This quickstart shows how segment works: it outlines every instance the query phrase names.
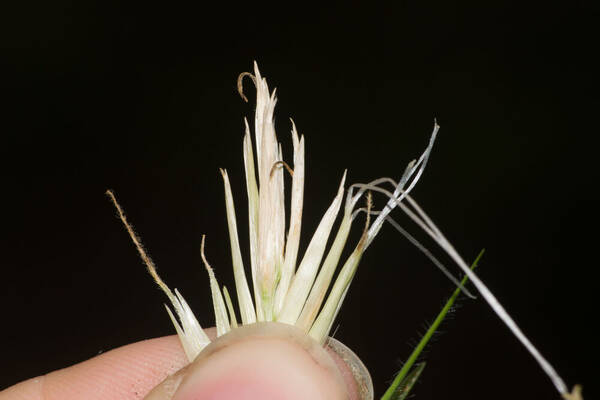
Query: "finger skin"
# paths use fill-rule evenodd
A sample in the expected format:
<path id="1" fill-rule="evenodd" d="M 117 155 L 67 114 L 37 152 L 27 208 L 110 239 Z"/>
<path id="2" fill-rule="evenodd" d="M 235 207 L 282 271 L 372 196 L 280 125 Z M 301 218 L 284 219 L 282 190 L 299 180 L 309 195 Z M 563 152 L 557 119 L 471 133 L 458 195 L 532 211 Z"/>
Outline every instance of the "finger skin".
<path id="1" fill-rule="evenodd" d="M 77 399 L 96 400 L 141 400 L 156 386 L 165 379 L 189 364 L 176 335 L 139 342 L 118 348 L 76 365 L 19 383 L 0 392 L 0 400 L 73 400 Z M 340 370 L 351 394 L 349 399 L 358 399 L 356 385 L 347 365 L 328 348 L 330 354 Z M 214 327 L 205 330 L 213 340 L 216 334 Z"/>
<path id="2" fill-rule="evenodd" d="M 118 348 L 73 366 L 53 372 L 43 376 L 27 380 L 0 392 L 0 400 L 136 400 L 143 399 L 146 394 L 168 376 L 188 364 L 187 360 L 179 342 L 178 336 L 169 336 L 135 343 Z"/>

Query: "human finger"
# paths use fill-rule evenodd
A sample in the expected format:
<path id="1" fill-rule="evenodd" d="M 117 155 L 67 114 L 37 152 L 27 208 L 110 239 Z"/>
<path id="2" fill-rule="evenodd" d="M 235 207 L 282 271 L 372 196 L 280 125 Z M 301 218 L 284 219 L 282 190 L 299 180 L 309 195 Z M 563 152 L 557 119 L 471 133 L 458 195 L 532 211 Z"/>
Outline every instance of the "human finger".
<path id="1" fill-rule="evenodd" d="M 143 399 L 150 390 L 166 378 L 185 366 L 188 362 L 176 336 L 169 336 L 138 342 L 112 350 L 79 364 L 19 383 L 0 392 L 0 400 L 105 400 L 109 399 L 130 400 L 136 400 Z"/>

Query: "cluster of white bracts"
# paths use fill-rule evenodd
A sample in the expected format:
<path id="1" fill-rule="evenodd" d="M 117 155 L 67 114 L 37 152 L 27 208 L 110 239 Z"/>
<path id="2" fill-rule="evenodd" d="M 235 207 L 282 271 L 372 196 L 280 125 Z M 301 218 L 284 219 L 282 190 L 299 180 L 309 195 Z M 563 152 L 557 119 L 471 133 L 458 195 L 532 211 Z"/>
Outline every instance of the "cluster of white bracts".
<path id="1" fill-rule="evenodd" d="M 256 85 L 256 109 L 254 121 L 254 138 L 256 145 L 256 164 L 250 127 L 246 119 L 243 150 L 249 213 L 249 241 L 253 297 L 247 282 L 239 242 L 235 207 L 227 171 L 221 169 L 224 185 L 227 216 L 236 290 L 242 324 L 247 325 L 259 321 L 275 321 L 298 326 L 319 342 L 325 341 L 346 294 L 363 253 L 378 232 L 390 211 L 395 208 L 412 188 L 425 166 L 438 129 L 437 124 L 429 145 L 419 160 L 410 164 L 395 189 L 392 197 L 369 229 L 370 201 L 366 209 L 355 209 L 365 192 L 388 180 L 378 180 L 365 185 L 354 185 L 349 188 L 347 199 L 343 202 L 346 173 L 344 173 L 335 197 L 319 223 L 304 254 L 298 263 L 298 255 L 302 217 L 304 181 L 305 139 L 299 135 L 292 120 L 293 167 L 282 160 L 282 151 L 275 132 L 273 115 L 276 102 L 275 91 L 270 92 L 266 81 L 254 64 L 254 74 L 246 73 L 239 76 L 238 87 L 243 98 L 242 79 L 248 75 Z M 176 289 L 174 295 L 160 278 L 146 253 L 142 254 L 152 275 L 169 298 L 179 320 L 167 309 L 189 359 L 193 360 L 200 351 L 210 342 L 188 305 Z M 225 287 L 221 288 L 202 250 L 202 257 L 209 275 L 218 337 L 238 325 L 233 305 Z M 340 270 L 327 299 L 325 295 L 331 285 L 350 231 L 352 223 L 359 211 L 367 211 L 367 221 L 361 239 Z M 292 177 L 289 223 L 286 224 L 284 186 L 284 176 L 286 168 Z M 343 207 L 343 216 L 333 243 L 327 252 L 326 245 L 339 212 Z"/>
<path id="2" fill-rule="evenodd" d="M 254 121 L 254 138 L 256 145 L 256 165 L 254 155 L 250 128 L 246 119 L 243 151 L 249 212 L 249 240 L 253 298 L 246 278 L 239 241 L 234 201 L 227 172 L 221 169 L 224 184 L 227 216 L 236 290 L 242 324 L 266 321 L 274 321 L 295 325 L 321 343 L 325 342 L 345 297 L 363 253 L 387 221 L 423 252 L 458 286 L 471 296 L 432 254 L 388 215 L 397 206 L 434 240 L 456 263 L 470 279 L 484 299 L 534 357 L 552 380 L 559 392 L 568 397 L 567 388 L 563 381 L 527 338 L 489 290 L 464 261 L 427 215 L 409 195 L 425 168 L 439 128 L 436 123 L 427 147 L 419 159 L 411 162 L 398 182 L 388 178 L 381 178 L 365 184 L 354 184 L 349 187 L 343 210 L 343 215 L 334 240 L 326 255 L 326 244 L 343 202 L 345 171 L 336 195 L 321 220 L 301 260 L 297 263 L 300 237 L 303 202 L 305 146 L 304 136 L 299 137 L 292 120 L 293 168 L 283 161 L 281 145 L 277 140 L 274 126 L 275 90 L 270 94 L 266 80 L 261 75 L 255 62 L 254 74 L 244 73 L 238 78 L 238 89 L 243 99 L 247 100 L 242 91 L 242 79 L 248 75 L 256 85 L 256 109 Z M 152 276 L 168 297 L 175 311 L 177 318 L 167 309 L 189 360 L 193 360 L 210 341 L 182 296 L 176 289 L 173 293 L 157 274 L 155 266 L 127 221 L 113 194 L 109 191 L 110 196 Z M 202 258 L 209 276 L 218 337 L 239 326 L 227 288 L 221 289 L 205 256 L 202 238 Z M 326 300 L 325 296 L 331 284 L 354 219 L 362 210 L 367 216 L 361 239 L 341 268 Z M 373 191 L 383 194 L 389 199 L 382 211 L 373 211 L 369 194 L 366 208 L 355 208 L 364 193 Z M 292 176 L 290 212 L 287 234 L 286 229 L 284 178 L 286 168 Z M 393 192 L 381 187 L 385 184 L 393 186 Z M 378 215 L 370 226 L 370 215 Z"/>

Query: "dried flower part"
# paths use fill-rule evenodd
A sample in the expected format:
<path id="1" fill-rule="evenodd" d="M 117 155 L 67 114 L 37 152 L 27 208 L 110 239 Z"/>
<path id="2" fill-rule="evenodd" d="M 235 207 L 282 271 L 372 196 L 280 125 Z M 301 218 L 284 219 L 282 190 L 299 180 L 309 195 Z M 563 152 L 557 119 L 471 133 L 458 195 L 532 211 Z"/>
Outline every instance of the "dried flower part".
<path id="1" fill-rule="evenodd" d="M 253 74 L 245 72 L 238 79 L 238 89 L 243 99 L 247 101 L 242 85 L 244 77 L 250 77 L 256 88 L 256 107 L 254 119 L 254 148 L 249 122 L 244 118 L 245 128 L 243 150 L 249 217 L 249 243 L 253 297 L 246 278 L 239 241 L 234 201 L 227 171 L 221 170 L 224 186 L 226 210 L 236 290 L 242 325 L 272 321 L 297 326 L 319 343 L 325 342 L 349 288 L 363 253 L 376 235 L 387 216 L 413 188 L 424 169 L 437 133 L 437 125 L 427 148 L 418 161 L 410 163 L 395 189 L 384 209 L 373 212 L 370 193 L 367 208 L 357 208 L 360 199 L 370 190 L 383 191 L 378 185 L 389 182 L 388 178 L 380 179 L 365 185 L 357 184 L 350 186 L 344 203 L 346 172 L 344 171 L 338 190 L 316 229 L 304 254 L 299 258 L 299 247 L 302 219 L 305 167 L 305 140 L 291 120 L 291 132 L 293 147 L 293 167 L 284 161 L 274 126 L 275 90 L 271 93 L 255 62 Z M 167 308 L 189 360 L 193 360 L 210 341 L 182 296 L 176 291 L 174 295 L 158 275 L 154 266 L 113 195 L 109 193 L 122 219 L 148 268 L 149 272 L 169 299 L 177 317 Z M 232 301 L 226 289 L 221 290 L 213 269 L 204 255 L 204 235 L 201 246 L 201 253 L 209 278 L 218 337 L 239 325 Z M 359 212 L 366 212 L 367 217 L 360 240 L 334 280 L 334 276 L 354 220 Z M 286 228 L 284 185 L 285 169 L 292 177 L 289 221 Z M 332 245 L 328 250 L 326 246 L 339 212 L 343 207 L 343 216 Z M 373 225 L 369 226 L 371 213 L 378 215 Z M 324 297 L 331 286 L 329 297 Z"/>
<path id="2" fill-rule="evenodd" d="M 244 77 L 250 77 L 256 88 L 256 107 L 254 119 L 254 149 L 252 144 L 251 129 L 246 118 L 243 150 L 249 217 L 249 244 L 253 299 L 245 275 L 238 235 L 234 202 L 227 172 L 222 169 L 229 232 L 236 289 L 242 325 L 266 321 L 280 322 L 297 326 L 318 342 L 324 344 L 351 285 L 362 256 L 379 232 L 384 222 L 388 222 L 429 258 L 457 286 L 469 296 L 474 297 L 426 248 L 391 218 L 390 214 L 397 206 L 444 250 L 468 277 L 493 310 L 533 356 L 561 394 L 567 399 L 581 399 L 578 387 L 569 393 L 565 384 L 550 364 L 533 345 L 487 287 L 469 267 L 439 229 L 409 194 L 423 174 L 440 127 L 435 123 L 428 145 L 420 157 L 409 163 L 398 181 L 385 177 L 368 182 L 350 185 L 344 202 L 345 171 L 333 201 L 324 214 L 306 250 L 298 262 L 303 203 L 305 147 L 304 137 L 299 135 L 292 120 L 293 168 L 283 160 L 281 144 L 277 140 L 274 123 L 274 111 L 277 100 L 274 91 L 270 92 L 265 78 L 261 76 L 258 66 L 254 62 L 254 73 L 243 72 L 238 79 L 238 90 L 242 98 L 247 101 L 242 85 Z M 110 190 L 109 195 L 151 275 L 169 299 L 177 317 L 167 308 L 190 362 L 211 342 L 178 290 L 172 292 L 157 274 L 156 269 Z M 202 239 L 202 257 L 209 276 L 218 336 L 222 336 L 238 325 L 231 299 L 225 288 L 221 291 L 213 270 L 205 258 Z M 361 211 L 367 215 L 361 238 L 334 280 L 334 276 L 354 220 Z M 285 169 L 293 176 L 287 237 L 286 230 L 284 183 Z M 388 199 L 382 210 L 373 210 L 370 192 L 383 194 Z M 332 245 L 327 252 L 326 245 L 343 202 L 342 220 Z M 368 193 L 367 207 L 356 207 L 362 197 Z M 370 225 L 370 215 L 377 216 Z M 325 300 L 325 295 L 331 286 L 329 295 Z"/>

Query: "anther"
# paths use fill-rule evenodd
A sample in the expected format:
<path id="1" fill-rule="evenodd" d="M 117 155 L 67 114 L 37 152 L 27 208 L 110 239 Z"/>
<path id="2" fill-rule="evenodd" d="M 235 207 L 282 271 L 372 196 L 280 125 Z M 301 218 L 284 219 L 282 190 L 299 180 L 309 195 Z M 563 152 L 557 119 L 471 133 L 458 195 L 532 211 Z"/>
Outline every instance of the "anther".
<path id="1" fill-rule="evenodd" d="M 273 174 L 275 171 L 277 167 L 282 166 L 287 170 L 291 177 L 295 176 L 294 175 L 294 172 L 292 168 L 284 161 L 278 161 L 273 164 L 273 165 L 270 172 L 270 176 L 268 177 L 272 178 Z"/>
<path id="2" fill-rule="evenodd" d="M 237 84 L 237 88 L 238 92 L 242 99 L 246 102 L 248 102 L 248 98 L 244 95 L 243 90 L 243 78 L 247 76 L 249 76 L 252 80 L 256 87 L 256 79 L 254 75 L 248 72 L 242 72 L 238 77 Z"/>

